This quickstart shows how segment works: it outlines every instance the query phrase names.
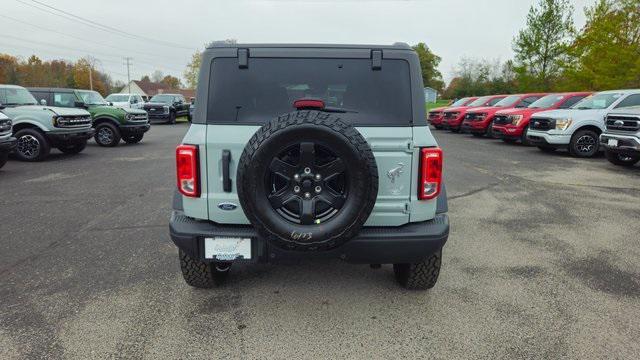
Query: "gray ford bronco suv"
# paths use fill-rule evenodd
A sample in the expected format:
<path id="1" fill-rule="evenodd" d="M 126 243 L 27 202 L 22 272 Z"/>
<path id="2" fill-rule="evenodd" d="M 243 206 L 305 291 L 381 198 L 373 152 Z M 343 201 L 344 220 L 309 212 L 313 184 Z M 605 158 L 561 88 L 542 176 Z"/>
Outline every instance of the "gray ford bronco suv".
<path id="1" fill-rule="evenodd" d="M 13 134 L 17 140 L 17 144 L 13 153 L 19 161 L 42 161 L 48 157 L 53 146 L 65 154 L 78 154 L 84 150 L 88 140 L 95 133 L 91 126 L 91 116 L 87 111 L 80 109 L 71 109 L 58 107 L 38 105 L 36 100 L 28 90 L 22 87 L 14 85 L 0 85 L 0 111 L 13 120 Z"/>
<path id="2" fill-rule="evenodd" d="M 293 258 L 338 258 L 350 263 L 378 265 L 392 264 L 398 282 L 408 289 L 427 289 L 435 286 L 440 270 L 442 249 L 448 238 L 449 226 L 446 192 L 443 182 L 443 155 L 426 123 L 421 70 L 417 54 L 406 44 L 387 46 L 327 45 L 257 45 L 215 44 L 203 53 L 193 122 L 176 152 L 177 186 L 170 223 L 170 236 L 179 249 L 180 264 L 185 281 L 193 287 L 210 288 L 224 280 L 233 262 L 271 262 Z"/>

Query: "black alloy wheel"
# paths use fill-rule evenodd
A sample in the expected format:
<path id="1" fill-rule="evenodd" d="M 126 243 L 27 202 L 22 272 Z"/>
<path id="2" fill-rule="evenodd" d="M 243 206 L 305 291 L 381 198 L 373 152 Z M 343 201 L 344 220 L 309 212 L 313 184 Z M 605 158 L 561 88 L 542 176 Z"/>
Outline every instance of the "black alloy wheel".
<path id="1" fill-rule="evenodd" d="M 297 224 L 307 225 L 323 223 L 335 216 L 343 206 L 348 195 L 345 172 L 346 167 L 342 159 L 338 158 L 330 149 L 312 142 L 303 142 L 285 150 L 272 160 L 267 173 L 267 188 L 272 190 L 268 198 L 274 210 L 287 220 Z"/>
<path id="2" fill-rule="evenodd" d="M 570 142 L 570 151 L 572 155 L 583 158 L 592 157 L 596 155 L 599 149 L 599 137 L 597 133 L 591 130 L 580 130 L 575 133 Z"/>

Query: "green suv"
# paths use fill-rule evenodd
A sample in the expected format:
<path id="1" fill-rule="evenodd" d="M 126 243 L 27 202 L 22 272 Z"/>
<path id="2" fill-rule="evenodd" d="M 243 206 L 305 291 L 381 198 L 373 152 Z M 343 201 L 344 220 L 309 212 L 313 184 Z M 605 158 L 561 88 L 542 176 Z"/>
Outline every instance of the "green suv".
<path id="1" fill-rule="evenodd" d="M 233 262 L 272 262 L 292 258 L 336 258 L 352 263 L 369 264 L 376 268 L 383 264 L 392 264 L 397 281 L 407 289 L 428 289 L 435 285 L 440 271 L 442 249 L 448 239 L 449 225 L 446 191 L 443 182 L 443 154 L 426 124 L 421 66 L 417 55 L 406 43 L 386 46 L 326 45 L 232 45 L 214 44 L 203 53 L 193 121 L 176 153 L 177 186 L 170 223 L 170 236 L 178 248 L 183 277 L 190 286 L 211 288 L 227 277 Z"/>
<path id="2" fill-rule="evenodd" d="M 24 161 L 41 161 L 48 157 L 52 147 L 58 148 L 61 152 L 69 154 L 76 154 L 84 150 L 88 139 L 92 137 L 94 133 L 92 127 L 90 114 L 82 109 L 75 109 L 38 105 L 36 100 L 27 89 L 14 85 L 0 85 L 0 111 L 13 120 L 13 133 L 17 140 L 17 144 L 14 153 L 17 159 Z"/>
<path id="3" fill-rule="evenodd" d="M 127 108 L 115 107 L 105 100 L 98 92 L 89 90 L 80 90 L 61 88 L 29 88 L 32 94 L 43 104 L 51 104 L 55 106 L 70 108 L 83 108 L 89 111 L 92 117 L 95 130 L 95 140 L 100 146 L 109 147 L 117 146 L 121 140 L 129 144 L 138 143 L 143 139 L 144 133 L 148 131 L 150 127 L 147 114 L 144 110 Z"/>

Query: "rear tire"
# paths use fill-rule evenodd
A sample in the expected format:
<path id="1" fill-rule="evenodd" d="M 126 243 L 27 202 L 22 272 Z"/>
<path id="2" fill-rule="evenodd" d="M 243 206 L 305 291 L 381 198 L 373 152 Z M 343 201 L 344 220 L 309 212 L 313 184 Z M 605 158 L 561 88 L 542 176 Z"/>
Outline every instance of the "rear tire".
<path id="1" fill-rule="evenodd" d="M 628 167 L 632 167 L 640 161 L 640 155 L 632 156 L 634 155 L 625 155 L 609 151 L 605 151 L 605 155 L 608 161 L 613 164 L 619 166 Z"/>
<path id="2" fill-rule="evenodd" d="M 128 144 L 132 144 L 139 143 L 143 138 L 143 134 L 134 134 L 136 135 L 132 135 L 126 136 L 123 138 L 124 142 Z"/>
<path id="3" fill-rule="evenodd" d="M 190 286 L 198 288 L 212 288 L 220 285 L 227 279 L 231 264 L 225 263 L 207 263 L 191 257 L 181 250 L 179 250 L 180 265 L 184 280 Z"/>
<path id="4" fill-rule="evenodd" d="M 1 168 L 7 163 L 8 159 L 8 153 L 0 153 L 0 168 Z"/>
<path id="5" fill-rule="evenodd" d="M 443 126 L 441 125 L 432 125 L 436 128 L 434 129 L 441 130 L 443 129 Z"/>
<path id="6" fill-rule="evenodd" d="M 40 131 L 32 128 L 26 128 L 28 129 L 19 130 L 15 136 L 18 141 L 15 151 L 15 155 L 18 160 L 32 162 L 41 161 L 48 157 L 51 147 L 48 141 Z"/>
<path id="7" fill-rule="evenodd" d="M 394 264 L 393 266 L 396 279 L 400 285 L 410 290 L 426 290 L 434 287 L 437 282 L 441 266 L 442 249 L 434 253 L 421 262 L 414 264 Z"/>
<path id="8" fill-rule="evenodd" d="M 121 139 L 121 135 L 119 129 L 114 125 L 110 123 L 100 123 L 96 128 L 94 138 L 97 144 L 104 147 L 113 147 L 117 146 Z"/>
<path id="9" fill-rule="evenodd" d="M 59 150 L 65 154 L 69 154 L 73 155 L 77 154 L 81 152 L 86 148 L 87 142 L 85 141 L 81 143 L 68 144 L 63 146 L 58 147 L 58 151 Z"/>

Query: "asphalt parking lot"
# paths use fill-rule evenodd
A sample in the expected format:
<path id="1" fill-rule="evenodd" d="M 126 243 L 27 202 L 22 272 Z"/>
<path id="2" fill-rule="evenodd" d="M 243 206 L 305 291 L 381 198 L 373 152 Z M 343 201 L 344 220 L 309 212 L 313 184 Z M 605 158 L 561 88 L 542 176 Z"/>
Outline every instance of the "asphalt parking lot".
<path id="1" fill-rule="evenodd" d="M 92 141 L 85 152 L 75 157 L 54 153 L 49 161 L 33 164 L 11 161 L 0 172 L 0 359 L 27 358 L 405 358 L 639 358 L 640 347 L 640 168 L 616 168 L 603 159 L 579 160 L 560 153 L 551 156 L 535 149 L 438 131 L 434 132 L 444 151 L 452 230 L 444 252 L 443 269 L 437 286 L 429 292 L 409 292 L 396 285 L 390 265 L 374 271 L 367 266 L 321 261 L 279 265 L 236 266 L 227 285 L 215 290 L 193 290 L 182 281 L 176 251 L 168 236 L 168 219 L 174 183 L 173 150 L 187 129 L 186 123 L 174 126 L 154 125 L 141 144 L 99 149 Z"/>

